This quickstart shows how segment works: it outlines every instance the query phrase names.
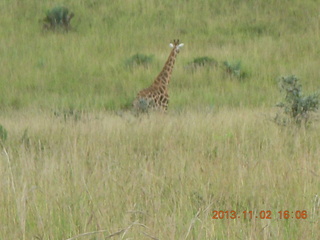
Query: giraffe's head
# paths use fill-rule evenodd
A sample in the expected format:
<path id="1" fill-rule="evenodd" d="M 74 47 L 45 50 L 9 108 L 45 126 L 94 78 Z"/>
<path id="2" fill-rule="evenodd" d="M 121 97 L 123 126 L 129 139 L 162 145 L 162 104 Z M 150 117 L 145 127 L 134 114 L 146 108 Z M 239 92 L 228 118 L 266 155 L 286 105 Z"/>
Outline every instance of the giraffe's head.
<path id="1" fill-rule="evenodd" d="M 179 40 L 174 40 L 173 43 L 171 43 L 168 45 L 176 51 L 177 54 L 178 52 L 179 54 L 180 48 L 184 46 L 184 44 L 179 42 Z"/>

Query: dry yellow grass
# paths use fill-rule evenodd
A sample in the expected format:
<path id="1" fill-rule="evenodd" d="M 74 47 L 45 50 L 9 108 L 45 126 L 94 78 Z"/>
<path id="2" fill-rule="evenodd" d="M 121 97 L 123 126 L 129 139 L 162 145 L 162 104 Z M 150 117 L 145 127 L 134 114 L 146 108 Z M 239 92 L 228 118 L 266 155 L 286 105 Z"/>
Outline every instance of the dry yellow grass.
<path id="1" fill-rule="evenodd" d="M 8 138 L 1 149 L 0 162 L 0 175 L 2 179 L 0 187 L 0 239 L 67 239 L 86 233 L 81 239 L 103 239 L 111 234 L 119 232 L 114 238 L 120 239 L 243 239 L 316 239 L 320 237 L 319 222 L 319 184 L 320 174 L 319 163 L 320 125 L 316 122 L 308 129 L 281 128 L 267 119 L 272 113 L 269 109 L 252 110 L 242 109 L 234 110 L 222 109 L 217 112 L 189 111 L 179 113 L 157 114 L 135 118 L 129 114 L 119 115 L 101 112 L 70 114 L 65 118 L 46 112 L 8 112 L 0 117 L 0 122 L 8 131 Z M 279 210 L 307 211 L 307 219 L 280 219 Z M 240 219 L 212 219 L 214 210 L 237 211 Z M 272 220 L 256 218 L 262 210 L 271 210 Z M 253 219 L 243 219 L 242 211 L 253 211 Z"/>

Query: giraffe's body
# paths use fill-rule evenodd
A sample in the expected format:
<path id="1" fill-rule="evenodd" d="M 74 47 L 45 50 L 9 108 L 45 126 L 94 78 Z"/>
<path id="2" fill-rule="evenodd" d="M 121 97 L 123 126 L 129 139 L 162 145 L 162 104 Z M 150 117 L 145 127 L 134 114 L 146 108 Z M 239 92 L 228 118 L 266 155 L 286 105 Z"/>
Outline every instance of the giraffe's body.
<path id="1" fill-rule="evenodd" d="M 151 109 L 163 111 L 167 110 L 169 100 L 168 89 L 168 85 L 170 81 L 172 72 L 174 66 L 175 60 L 179 51 L 183 44 L 179 44 L 179 40 L 174 40 L 174 43 L 169 45 L 173 48 L 162 70 L 156 78 L 151 86 L 147 88 L 140 91 L 137 96 L 133 103 L 134 109 L 140 112 L 145 112 Z"/>

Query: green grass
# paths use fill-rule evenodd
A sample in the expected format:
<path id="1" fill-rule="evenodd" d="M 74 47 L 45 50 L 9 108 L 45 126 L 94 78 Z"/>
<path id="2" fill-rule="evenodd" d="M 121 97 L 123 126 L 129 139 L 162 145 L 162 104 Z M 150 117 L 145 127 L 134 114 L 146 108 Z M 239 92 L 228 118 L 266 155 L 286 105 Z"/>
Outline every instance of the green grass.
<path id="1" fill-rule="evenodd" d="M 208 74 L 204 70 L 191 74 L 183 67 L 197 57 L 206 55 L 219 61 L 240 62 L 250 74 L 246 79 L 245 88 L 252 92 L 261 88 L 266 98 L 252 102 L 242 97 L 239 104 L 249 107 L 274 104 L 274 98 L 278 95 L 275 80 L 278 76 L 294 74 L 304 81 L 308 89 L 318 88 L 318 64 L 319 18 L 316 3 L 302 1 L 265 3 L 261 1 L 226 1 L 222 3 L 206 1 L 201 4 L 195 2 L 185 3 L 181 1 L 150 1 L 146 3 L 141 1 L 122 4 L 109 1 L 80 2 L 76 4 L 64 4 L 76 14 L 72 22 L 74 31 L 67 34 L 42 32 L 39 20 L 45 16 L 45 11 L 53 6 L 48 2 L 29 1 L 25 2 L 2 3 L 1 24 L 7 27 L 1 33 L 1 73 L 0 105 L 1 109 L 36 107 L 47 109 L 52 107 L 59 108 L 67 108 L 74 105 L 79 109 L 114 110 L 129 105 L 139 90 L 149 85 L 160 70 L 170 51 L 168 43 L 177 37 L 186 44 L 178 57 L 171 82 L 171 96 L 181 98 L 180 92 L 185 96 L 183 100 L 185 106 L 195 105 L 200 106 L 211 104 L 210 96 L 214 96 L 215 105 L 234 106 L 234 102 L 240 100 L 235 96 L 230 98 L 219 93 L 230 90 L 224 83 L 230 80 L 227 76 L 221 74 L 222 68 Z M 126 69 L 126 60 L 138 52 L 155 57 L 149 69 L 139 68 L 132 73 Z M 198 91 L 194 83 L 210 90 L 201 95 L 209 95 L 202 99 L 186 97 Z M 170 106 L 181 109 L 180 102 L 171 101 Z M 242 84 L 238 92 L 244 91 Z"/>
<path id="2" fill-rule="evenodd" d="M 1 141 L 0 168 L 0 239 L 66 239 L 93 232 L 76 239 L 102 239 L 121 230 L 112 239 L 192 239 L 316 239 L 320 237 L 319 225 L 320 215 L 319 122 L 311 121 L 309 128 L 280 127 L 270 120 L 275 114 L 274 106 L 282 99 L 276 83 L 279 76 L 297 75 L 306 93 L 319 91 L 319 4 L 313 0 L 277 1 L 171 1 L 167 0 L 133 1 L 67 1 L 57 2 L 76 14 L 71 23 L 73 30 L 67 33 L 42 32 L 42 22 L 47 10 L 56 6 L 50 1 L 14 1 L 5 0 L 0 3 L 0 95 L 0 124 L 6 133 L 5 141 Z M 185 44 L 177 58 L 169 88 L 170 100 L 168 114 L 153 114 L 136 118 L 126 111 L 139 91 L 149 86 L 160 71 L 170 52 L 169 42 L 176 38 Z M 214 210 L 253 211 L 255 215 L 264 210 L 272 210 L 272 219 L 212 219 Z M 230 78 L 221 64 L 226 61 L 233 63 L 241 62 L 241 69 L 248 73 L 244 79 Z M 203 55 L 220 63 L 215 68 L 200 68 L 190 71 L 185 66 Z M 143 66 L 127 67 L 126 62 L 137 53 L 153 57 L 147 68 Z M 279 210 L 299 211 L 307 210 L 307 219 L 279 219 Z"/>

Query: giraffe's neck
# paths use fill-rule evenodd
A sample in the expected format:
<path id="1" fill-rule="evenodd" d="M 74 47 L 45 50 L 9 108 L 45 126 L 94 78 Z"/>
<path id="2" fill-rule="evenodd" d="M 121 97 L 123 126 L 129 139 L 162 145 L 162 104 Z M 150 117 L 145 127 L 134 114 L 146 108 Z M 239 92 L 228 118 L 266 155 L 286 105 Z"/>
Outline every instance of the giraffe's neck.
<path id="1" fill-rule="evenodd" d="M 167 87 L 171 78 L 171 76 L 175 61 L 177 55 L 177 51 L 174 50 L 176 49 L 173 49 L 170 54 L 162 70 L 157 77 L 154 82 L 154 85 L 159 85 Z"/>

